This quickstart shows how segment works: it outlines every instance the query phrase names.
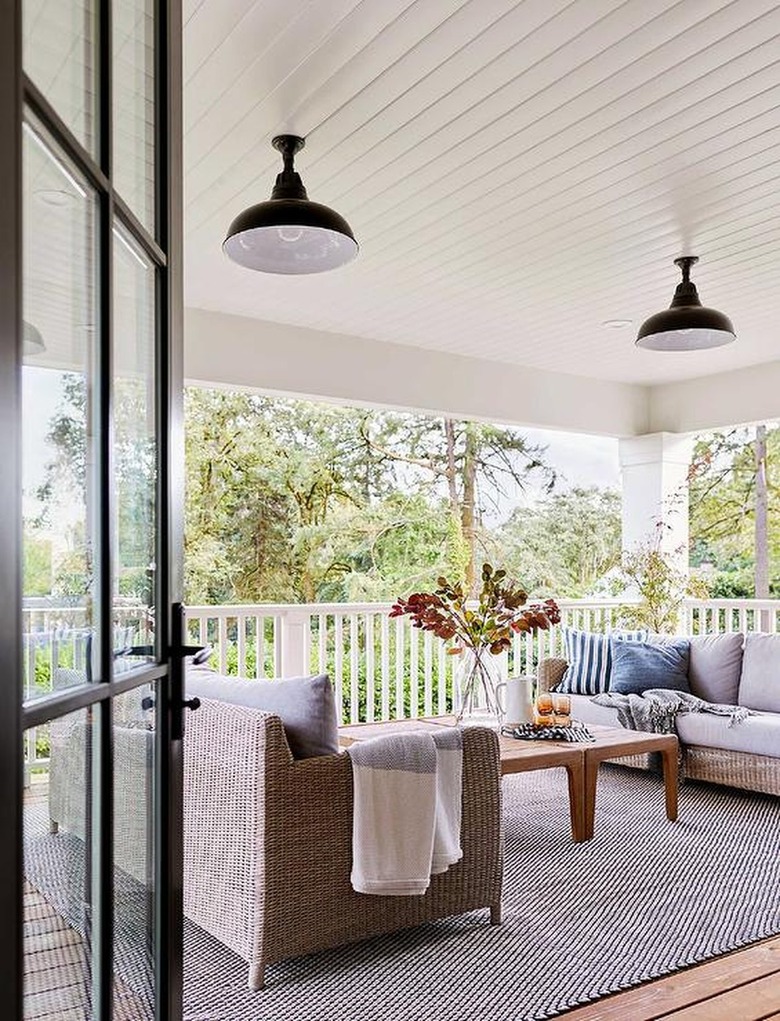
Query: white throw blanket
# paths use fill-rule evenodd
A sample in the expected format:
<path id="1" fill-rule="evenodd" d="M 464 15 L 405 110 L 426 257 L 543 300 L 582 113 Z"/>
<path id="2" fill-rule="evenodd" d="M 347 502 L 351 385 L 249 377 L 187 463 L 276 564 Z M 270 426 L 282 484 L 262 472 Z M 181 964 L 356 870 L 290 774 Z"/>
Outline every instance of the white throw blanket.
<path id="1" fill-rule="evenodd" d="M 424 894 L 430 883 L 430 875 L 443 872 L 462 857 L 460 842 L 462 787 L 462 734 L 458 728 L 440 727 L 441 733 L 413 732 L 394 734 L 354 744 L 347 750 L 352 762 L 354 794 L 352 885 L 356 892 L 397 896 Z"/>

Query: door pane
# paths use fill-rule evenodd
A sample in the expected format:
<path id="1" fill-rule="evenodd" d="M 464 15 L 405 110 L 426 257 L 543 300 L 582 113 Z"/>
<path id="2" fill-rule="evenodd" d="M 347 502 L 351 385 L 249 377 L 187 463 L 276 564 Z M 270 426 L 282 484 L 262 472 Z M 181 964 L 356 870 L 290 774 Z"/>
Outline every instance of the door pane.
<path id="1" fill-rule="evenodd" d="M 116 0 L 113 7 L 114 95 L 113 128 L 114 184 L 119 193 L 151 235 L 155 230 L 155 67 L 154 22 L 155 0 Z"/>
<path id="2" fill-rule="evenodd" d="M 155 363 L 155 272 L 149 261 L 121 226 L 114 228 L 115 332 L 114 359 L 114 455 L 116 554 L 114 613 L 117 628 L 114 649 L 115 670 L 120 672 L 154 659 L 155 526 L 156 512 Z"/>
<path id="3" fill-rule="evenodd" d="M 53 106 L 77 138 L 88 151 L 95 154 L 97 149 L 97 93 L 96 82 L 97 0 L 23 0 L 23 60 L 24 70 Z"/>
<path id="4" fill-rule="evenodd" d="M 32 116 L 25 121 L 23 140 L 24 318 L 22 388 L 23 549 L 24 697 L 31 700 L 92 679 L 91 663 L 95 634 L 93 540 L 95 532 L 95 414 L 96 196 Z"/>
<path id="5" fill-rule="evenodd" d="M 115 972 L 114 993 L 115 1017 L 132 1021 L 146 1021 L 154 1018 L 154 786 L 154 732 L 153 687 L 145 685 L 118 696 L 114 701 L 114 947 Z"/>
<path id="6" fill-rule="evenodd" d="M 92 822 L 93 734 L 90 710 L 80 710 L 25 734 L 27 776 L 24 797 L 24 1017 L 38 1021 L 92 1018 L 92 991 L 93 871 L 91 831 Z"/>

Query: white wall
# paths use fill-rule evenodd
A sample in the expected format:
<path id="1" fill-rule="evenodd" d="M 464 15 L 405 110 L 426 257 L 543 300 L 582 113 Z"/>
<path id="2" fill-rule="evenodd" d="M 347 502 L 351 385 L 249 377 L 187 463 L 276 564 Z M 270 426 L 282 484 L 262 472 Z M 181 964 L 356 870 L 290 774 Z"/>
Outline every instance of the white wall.
<path id="1" fill-rule="evenodd" d="M 461 356 L 196 309 L 185 310 L 184 373 L 188 383 L 255 389 L 275 394 L 334 399 L 357 405 L 376 405 L 577 432 L 615 436 L 629 436 L 648 431 L 649 391 L 644 387 L 572 376 Z"/>

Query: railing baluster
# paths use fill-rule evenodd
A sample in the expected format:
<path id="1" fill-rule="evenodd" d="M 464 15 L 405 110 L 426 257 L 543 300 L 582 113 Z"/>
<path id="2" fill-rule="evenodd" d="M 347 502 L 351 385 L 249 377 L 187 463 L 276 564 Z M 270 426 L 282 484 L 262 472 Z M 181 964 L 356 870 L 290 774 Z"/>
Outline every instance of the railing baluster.
<path id="1" fill-rule="evenodd" d="M 344 715 L 343 682 L 343 617 L 341 613 L 334 614 L 334 682 L 336 702 L 340 717 L 343 721 Z"/>
<path id="2" fill-rule="evenodd" d="M 437 712 L 441 715 L 445 714 L 447 710 L 447 661 L 452 658 L 447 655 L 446 647 L 444 641 L 438 642 L 438 675 L 437 679 L 438 683 L 437 698 Z"/>
<path id="3" fill-rule="evenodd" d="M 272 677 L 277 678 L 282 677 L 283 651 L 282 645 L 283 639 L 283 632 L 282 617 L 276 613 L 272 619 L 272 648 L 273 662 Z"/>
<path id="4" fill-rule="evenodd" d="M 424 713 L 427 717 L 433 715 L 433 685 L 432 681 L 433 673 L 433 650 L 432 643 L 433 635 L 429 632 L 425 632 L 424 637 Z"/>
<path id="5" fill-rule="evenodd" d="M 328 672 L 327 663 L 327 615 L 320 613 L 318 619 L 318 673 L 323 674 Z"/>
<path id="6" fill-rule="evenodd" d="M 246 678 L 246 636 L 245 631 L 247 619 L 242 613 L 236 616 L 237 642 L 238 676 L 241 678 Z"/>
<path id="7" fill-rule="evenodd" d="M 356 614 L 350 614 L 350 723 L 359 723 L 359 645 L 358 618 Z"/>
<path id="8" fill-rule="evenodd" d="M 311 640 L 312 636 L 311 632 L 312 626 L 312 614 L 307 614 L 303 623 L 303 633 L 302 637 L 303 643 L 303 675 L 307 676 L 311 674 L 312 666 L 311 662 L 312 644 Z"/>
<path id="9" fill-rule="evenodd" d="M 255 679 L 262 679 L 266 677 L 265 664 L 265 618 L 256 614 L 254 618 L 255 626 Z"/>
<path id="10" fill-rule="evenodd" d="M 409 632 L 410 656 L 410 718 L 417 718 L 419 715 L 419 656 L 418 645 L 419 633 L 417 628 L 410 627 Z"/>
<path id="11" fill-rule="evenodd" d="M 369 613 L 365 613 L 364 619 L 365 662 L 366 676 L 366 711 L 365 718 L 367 722 L 373 722 L 375 718 L 375 680 L 374 676 L 375 662 L 374 633 L 374 616 Z"/>
<path id="12" fill-rule="evenodd" d="M 389 626 L 390 620 L 387 614 L 383 613 L 381 619 L 381 720 L 390 720 L 390 630 Z"/>
<path id="13" fill-rule="evenodd" d="M 227 675 L 227 621 L 224 616 L 220 616 L 218 622 L 219 669 L 219 673 L 223 675 Z"/>
<path id="14" fill-rule="evenodd" d="M 405 715 L 404 699 L 405 677 L 405 654 L 404 631 L 404 618 L 399 616 L 396 620 L 395 639 L 395 653 L 396 657 L 395 664 L 395 719 L 403 719 Z"/>

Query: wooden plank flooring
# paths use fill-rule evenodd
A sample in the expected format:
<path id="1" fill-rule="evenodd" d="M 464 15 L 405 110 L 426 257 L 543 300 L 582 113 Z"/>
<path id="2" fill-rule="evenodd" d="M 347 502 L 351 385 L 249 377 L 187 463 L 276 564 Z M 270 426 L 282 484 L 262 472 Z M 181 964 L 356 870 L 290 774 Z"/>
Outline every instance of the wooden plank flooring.
<path id="1" fill-rule="evenodd" d="M 91 965 L 88 948 L 81 934 L 71 927 L 46 898 L 26 879 L 24 885 L 24 961 L 24 1021 L 82 1021 L 91 1015 Z M 147 1007 L 122 983 L 114 979 L 114 1021 L 147 1021 L 149 1014 Z M 48 784 L 37 782 L 25 791 L 25 808 L 39 808 L 47 803 Z"/>
<path id="2" fill-rule="evenodd" d="M 627 991 L 603 999 L 587 1006 L 570 1011 L 562 1015 L 565 1021 L 683 1021 L 767 1021 L 780 1018 L 780 937 L 776 937 Z"/>

